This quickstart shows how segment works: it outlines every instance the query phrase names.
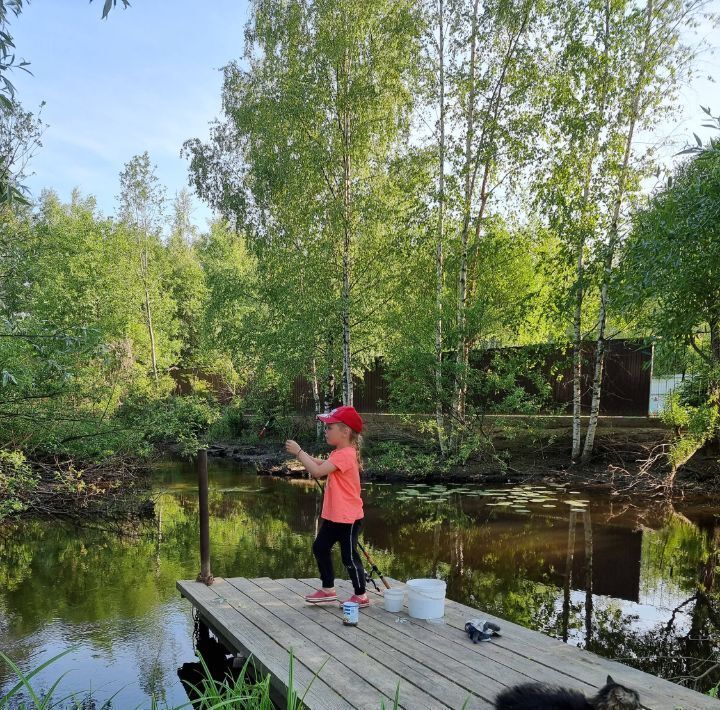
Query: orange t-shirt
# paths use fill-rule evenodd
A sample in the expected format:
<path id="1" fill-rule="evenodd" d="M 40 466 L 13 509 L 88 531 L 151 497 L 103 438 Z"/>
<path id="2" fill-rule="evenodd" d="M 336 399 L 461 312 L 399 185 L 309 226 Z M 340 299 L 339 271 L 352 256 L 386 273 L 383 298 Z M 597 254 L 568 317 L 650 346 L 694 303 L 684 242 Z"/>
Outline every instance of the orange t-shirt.
<path id="1" fill-rule="evenodd" d="M 352 446 L 347 446 L 332 451 L 328 458 L 337 468 L 328 475 L 325 490 L 321 517 L 334 522 L 351 523 L 363 517 L 363 505 L 361 497 L 360 475 L 356 449 Z"/>

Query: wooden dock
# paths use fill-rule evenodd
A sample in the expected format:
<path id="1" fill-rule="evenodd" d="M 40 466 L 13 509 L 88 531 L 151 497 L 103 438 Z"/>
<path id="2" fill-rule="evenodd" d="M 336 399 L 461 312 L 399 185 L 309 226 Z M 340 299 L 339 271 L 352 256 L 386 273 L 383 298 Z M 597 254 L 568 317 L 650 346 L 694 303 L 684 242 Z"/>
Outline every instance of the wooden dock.
<path id="1" fill-rule="evenodd" d="M 212 586 L 193 581 L 177 581 L 178 589 L 228 649 L 254 659 L 257 670 L 269 674 L 276 697 L 286 696 L 290 648 L 294 655 L 294 688 L 300 697 L 307 691 L 304 705 L 312 710 L 379 709 L 383 700 L 390 709 L 399 683 L 399 707 L 411 710 L 438 710 L 446 708 L 492 708 L 494 698 L 504 687 L 524 682 L 539 681 L 575 688 L 591 696 L 611 674 L 615 681 L 638 690 L 644 708 L 662 710 L 720 708 L 720 701 L 583 650 L 447 599 L 444 624 L 413 620 L 405 613 L 388 613 L 382 607 L 382 596 L 369 590 L 374 605 L 361 611 L 358 627 L 344 627 L 339 605 L 311 606 L 302 597 L 319 586 L 319 580 L 218 578 Z M 502 637 L 473 645 L 464 632 L 465 621 L 477 617 L 493 620 L 501 626 Z M 337 582 L 338 595 L 345 599 L 353 593 L 347 582 Z"/>

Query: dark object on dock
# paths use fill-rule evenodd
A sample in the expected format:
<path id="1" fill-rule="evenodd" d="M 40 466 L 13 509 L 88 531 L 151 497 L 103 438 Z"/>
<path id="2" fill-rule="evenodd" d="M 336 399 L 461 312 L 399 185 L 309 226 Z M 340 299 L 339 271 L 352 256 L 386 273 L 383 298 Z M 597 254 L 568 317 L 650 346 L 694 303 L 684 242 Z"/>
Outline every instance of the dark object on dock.
<path id="1" fill-rule="evenodd" d="M 581 691 L 538 683 L 528 683 L 508 688 L 497 697 L 495 704 L 496 710 L 538 710 L 544 708 L 555 710 L 640 710 L 641 706 L 638 692 L 617 683 L 608 675 L 606 684 L 594 697 L 588 698 Z"/>
<path id="2" fill-rule="evenodd" d="M 465 630 L 471 640 L 475 643 L 491 640 L 494 636 L 499 636 L 500 626 L 494 622 L 478 619 L 472 619 L 465 624 Z"/>
<path id="3" fill-rule="evenodd" d="M 196 458 L 196 468 L 198 476 L 199 507 L 200 529 L 200 545 L 201 567 L 197 580 L 211 586 L 214 580 L 210 567 L 209 511 L 208 498 L 208 473 L 207 450 L 202 449 L 198 451 Z"/>

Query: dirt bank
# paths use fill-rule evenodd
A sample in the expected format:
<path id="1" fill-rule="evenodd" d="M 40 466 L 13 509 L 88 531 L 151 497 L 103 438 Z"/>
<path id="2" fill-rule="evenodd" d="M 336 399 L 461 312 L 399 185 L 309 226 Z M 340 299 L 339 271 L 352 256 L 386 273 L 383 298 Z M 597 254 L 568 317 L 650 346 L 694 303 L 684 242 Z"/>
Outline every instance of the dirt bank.
<path id="1" fill-rule="evenodd" d="M 364 478 L 371 481 L 484 483 L 517 482 L 532 480 L 567 481 L 631 492 L 646 491 L 667 495 L 664 484 L 668 470 L 661 453 L 670 442 L 671 432 L 657 420 L 642 418 L 601 418 L 593 460 L 585 467 L 570 466 L 571 422 L 570 417 L 497 417 L 484 420 L 485 446 L 461 465 L 446 465 L 436 457 L 416 422 L 390 415 L 365 415 L 367 437 L 363 450 L 365 465 Z M 301 478 L 307 475 L 301 464 L 285 453 L 282 440 L 270 439 L 254 444 L 227 442 L 215 443 L 209 450 L 210 454 L 254 466 L 260 475 Z M 674 492 L 697 491 L 714 492 L 720 489 L 720 466 L 715 452 L 704 451 L 695 456 L 673 482 Z M 327 446 L 304 440 L 303 445 L 317 455 L 327 454 Z M 646 464 L 657 456 L 653 467 Z"/>

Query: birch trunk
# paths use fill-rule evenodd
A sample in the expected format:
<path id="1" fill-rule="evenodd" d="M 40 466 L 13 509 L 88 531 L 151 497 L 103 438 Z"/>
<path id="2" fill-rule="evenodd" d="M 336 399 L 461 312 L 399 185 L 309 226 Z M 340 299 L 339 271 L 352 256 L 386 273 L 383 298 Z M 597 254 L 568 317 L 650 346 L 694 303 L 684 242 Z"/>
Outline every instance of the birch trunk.
<path id="1" fill-rule="evenodd" d="M 439 91 L 440 95 L 439 138 L 438 211 L 438 230 L 436 254 L 436 317 L 435 340 L 435 395 L 436 399 L 435 412 L 439 448 L 442 456 L 446 455 L 445 431 L 443 403 L 442 364 L 443 336 L 442 301 L 444 278 L 443 248 L 445 196 L 444 192 L 445 134 L 445 87 L 444 64 L 444 0 L 439 0 L 439 23 L 438 36 L 439 58 Z"/>
<path id="2" fill-rule="evenodd" d="M 323 409 L 324 413 L 328 413 L 332 408 L 335 397 L 335 379 L 333 371 L 333 338 L 332 333 L 328 332 L 326 340 L 326 358 L 324 378 L 324 396 Z"/>
<path id="3" fill-rule="evenodd" d="M 585 244 L 584 221 L 589 203 L 590 191 L 594 162 L 598 155 L 600 131 L 605 121 L 608 93 L 608 71 L 610 32 L 610 9 L 607 0 L 605 6 L 604 38 L 605 66 L 601 91 L 600 109 L 592 140 L 592 146 L 586 166 L 586 172 L 581 205 L 581 217 L 576 274 L 576 302 L 573 326 L 573 418 L 571 462 L 576 463 L 581 453 L 582 359 L 582 308 L 584 296 L 584 254 Z"/>
<path id="4" fill-rule="evenodd" d="M 617 190 L 613 209 L 606 254 L 605 255 L 599 314 L 598 332 L 592 390 L 592 400 L 587 432 L 581 460 L 583 464 L 587 463 L 592 455 L 597 427 L 601 397 L 602 374 L 604 366 L 605 334 L 607 315 L 609 282 L 612 274 L 612 266 L 616 248 L 619 240 L 619 225 L 621 210 L 624 198 L 636 125 L 639 118 L 640 101 L 652 27 L 653 0 L 649 0 L 646 9 L 646 26 L 640 67 L 633 91 L 631 111 L 625 142 L 623 160 L 618 177 Z"/>
<path id="5" fill-rule="evenodd" d="M 351 219 L 351 172 L 350 147 L 350 119 L 348 110 L 344 107 L 341 112 L 341 128 L 343 151 L 342 160 L 343 166 L 343 249 L 342 268 L 343 272 L 342 295 L 342 331 L 343 339 L 342 344 L 343 364 L 342 381 L 343 405 L 353 406 L 353 393 L 351 351 L 350 305 L 350 281 L 352 232 Z M 350 61 L 346 51 L 343 66 L 343 94 L 347 94 L 350 78 Z"/>
<path id="6" fill-rule="evenodd" d="M 152 317 L 149 289 L 147 283 L 148 260 L 147 251 L 145 248 L 141 255 L 141 270 L 144 294 L 144 305 L 146 324 L 148 331 L 150 341 L 151 359 L 151 365 L 154 379 L 157 384 L 158 378 L 158 373 L 156 347 L 156 343 Z"/>
<path id="7" fill-rule="evenodd" d="M 575 463 L 581 454 L 581 411 L 582 389 L 582 340 L 583 264 L 583 244 L 581 244 L 578 251 L 576 285 L 576 300 L 573 324 L 573 416 L 571 461 Z"/>
<path id="8" fill-rule="evenodd" d="M 592 400 L 584 447 L 582 452 L 581 463 L 586 464 L 590 459 L 593 449 L 599 414 L 602 378 L 604 367 L 605 343 L 605 330 L 607 311 L 607 282 L 604 281 L 601 288 L 600 309 L 599 315 L 598 334 L 594 362 L 594 370 L 592 388 Z"/>
<path id="9" fill-rule="evenodd" d="M 461 248 L 458 281 L 458 293 L 456 318 L 457 328 L 456 363 L 452 403 L 452 418 L 451 449 L 455 450 L 459 444 L 461 427 L 463 426 L 465 417 L 465 402 L 466 374 L 468 351 L 466 327 L 468 248 L 472 202 L 473 183 L 471 170 L 474 129 L 476 47 L 479 0 L 474 0 L 470 45 L 468 93 L 466 116 L 465 153 L 464 217 L 461 234 Z"/>
<path id="10" fill-rule="evenodd" d="M 311 363 L 311 382 L 315 414 L 317 415 L 322 413 L 322 407 L 319 384 L 316 358 L 313 356 Z M 322 441 L 323 425 L 321 421 L 316 418 L 315 420 L 316 436 L 316 441 Z"/>

